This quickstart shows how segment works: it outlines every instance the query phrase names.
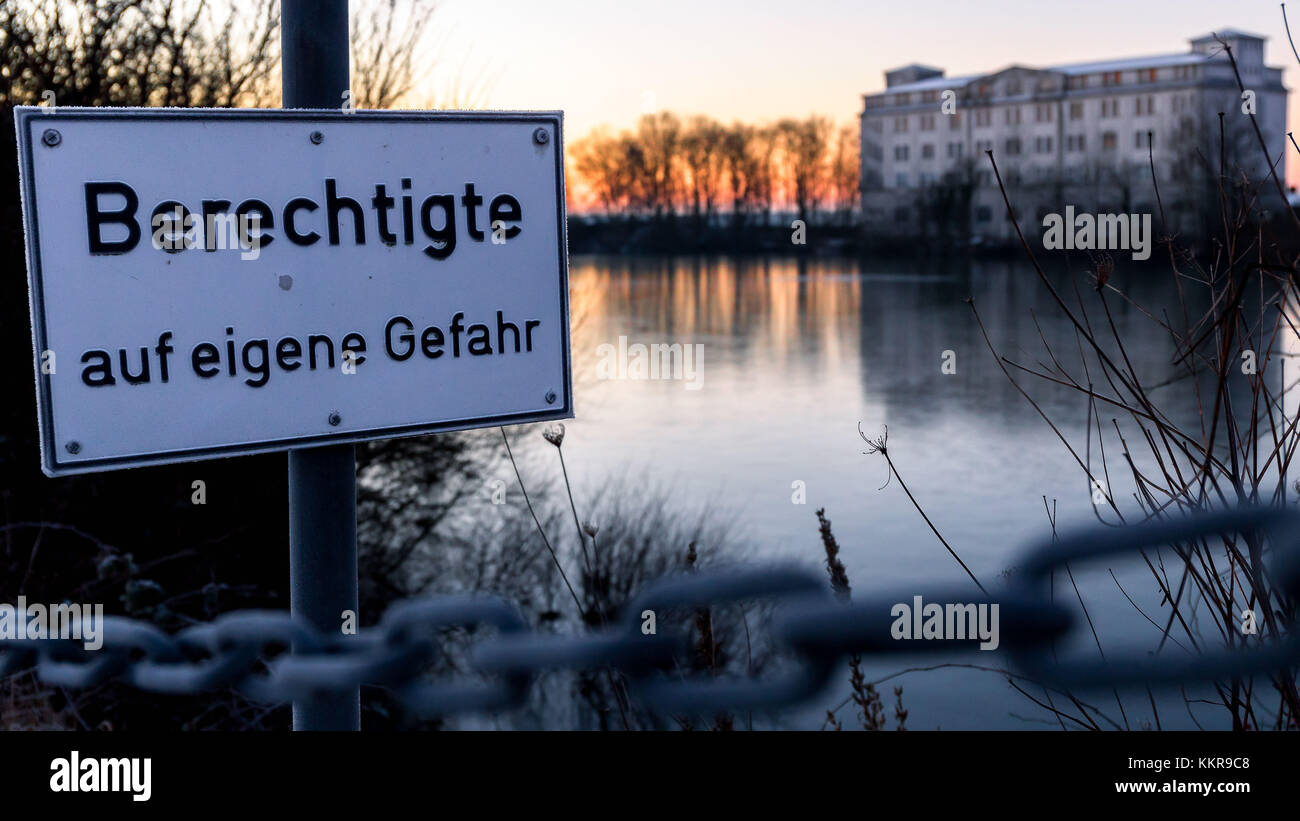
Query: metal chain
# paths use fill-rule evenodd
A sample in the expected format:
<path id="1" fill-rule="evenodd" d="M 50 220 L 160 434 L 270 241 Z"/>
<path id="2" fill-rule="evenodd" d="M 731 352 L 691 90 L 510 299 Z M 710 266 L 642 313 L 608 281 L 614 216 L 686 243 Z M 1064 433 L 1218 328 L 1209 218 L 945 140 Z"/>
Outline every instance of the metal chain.
<path id="1" fill-rule="evenodd" d="M 281 611 L 238 611 L 170 635 L 145 622 L 110 616 L 101 623 L 102 647 L 87 652 L 79 639 L 0 639 L 0 676 L 34 666 L 42 682 L 78 689 L 116 680 L 146 691 L 175 694 L 234 687 L 259 702 L 282 702 L 369 685 L 390 688 L 408 709 L 425 716 L 509 710 L 523 705 L 534 680 L 542 671 L 614 669 L 622 673 L 633 695 L 651 710 L 673 714 L 782 708 L 807 702 L 825 690 L 845 657 L 904 653 L 947 654 L 976 648 L 979 636 L 938 641 L 894 637 L 895 608 L 919 595 L 925 602 L 998 607 L 999 648 L 1024 677 L 1061 689 L 1188 683 L 1267 673 L 1300 666 L 1300 631 L 1289 620 L 1255 636 L 1242 636 L 1237 649 L 1057 660 L 1055 643 L 1067 643 L 1077 623 L 1072 611 L 1051 600 L 1044 588 L 1053 571 L 1066 565 L 1172 545 L 1180 552 L 1206 538 L 1240 534 L 1255 556 L 1266 537 L 1274 555 L 1268 577 L 1293 617 L 1300 594 L 1300 514 L 1276 509 L 1241 509 L 1121 528 L 1096 528 L 1030 548 L 995 595 L 972 595 L 971 588 L 912 590 L 900 596 L 874 595 L 847 603 L 832 596 L 824 579 L 801 567 L 781 565 L 684 574 L 653 582 L 626 606 L 620 623 L 579 636 L 532 632 L 514 605 L 494 596 L 427 597 L 394 604 L 375 627 L 350 635 L 324 635 Z M 659 625 L 668 625 L 667 615 L 755 599 L 773 602 L 772 640 L 793 661 L 775 677 L 690 675 L 688 631 L 642 632 L 643 613 L 651 611 Z M 451 627 L 494 629 L 468 651 L 469 675 L 457 680 L 429 681 L 426 672 L 442 651 L 441 632 Z"/>

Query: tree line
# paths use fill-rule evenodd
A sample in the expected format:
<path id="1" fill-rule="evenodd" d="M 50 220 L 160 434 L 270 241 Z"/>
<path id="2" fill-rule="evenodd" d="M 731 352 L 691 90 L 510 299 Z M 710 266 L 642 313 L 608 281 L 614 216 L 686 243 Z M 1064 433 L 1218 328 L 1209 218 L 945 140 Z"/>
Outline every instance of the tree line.
<path id="1" fill-rule="evenodd" d="M 683 118 L 669 111 L 643 115 L 634 129 L 614 133 L 603 127 L 574 142 L 569 151 L 571 169 L 585 198 L 577 206 L 608 215 L 659 218 L 690 216 L 703 225 L 729 220 L 734 225 L 769 223 L 774 210 L 793 210 L 804 222 L 849 221 L 859 198 L 858 131 L 852 123 L 837 127 L 826 117 L 816 116 L 800 119 L 787 118 L 764 124 L 733 123 L 728 125 L 702 114 Z"/>

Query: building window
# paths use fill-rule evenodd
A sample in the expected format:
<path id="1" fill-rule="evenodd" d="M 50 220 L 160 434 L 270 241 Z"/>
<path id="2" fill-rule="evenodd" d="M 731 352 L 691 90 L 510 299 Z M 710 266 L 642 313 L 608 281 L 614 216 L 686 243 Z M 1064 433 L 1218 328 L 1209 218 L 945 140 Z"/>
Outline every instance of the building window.
<path id="1" fill-rule="evenodd" d="M 1084 104 L 1081 102 L 1071 102 L 1069 109 L 1069 120 L 1079 120 L 1083 118 L 1084 114 Z"/>
<path id="2" fill-rule="evenodd" d="M 991 125 L 991 110 L 984 108 L 975 110 L 975 127 L 986 127 Z"/>
<path id="3" fill-rule="evenodd" d="M 1050 136 L 1041 136 L 1035 138 L 1035 152 L 1040 154 L 1051 153 L 1053 149 L 1053 138 Z"/>
<path id="4" fill-rule="evenodd" d="M 1067 88 L 1072 89 L 1081 89 L 1086 87 L 1087 83 L 1087 75 L 1069 76 L 1067 83 Z"/>
<path id="5" fill-rule="evenodd" d="M 925 114 L 920 117 L 920 131 L 930 131 L 934 130 L 935 124 L 935 115 L 931 114 Z"/>
<path id="6" fill-rule="evenodd" d="M 1114 150 L 1117 146 L 1117 142 L 1116 133 L 1112 131 L 1108 131 L 1102 134 L 1102 146 L 1103 150 L 1108 151 Z"/>
<path id="7" fill-rule="evenodd" d="M 1085 135 L 1081 134 L 1075 135 L 1068 135 L 1066 150 L 1069 152 L 1081 152 L 1085 150 Z"/>
<path id="8" fill-rule="evenodd" d="M 1037 104 L 1035 107 L 1035 117 L 1037 122 L 1053 122 L 1053 106 L 1050 104 Z"/>
<path id="9" fill-rule="evenodd" d="M 981 140 L 975 142 L 976 152 L 979 153 L 987 152 L 992 150 L 992 141 L 985 140 Z"/>
<path id="10" fill-rule="evenodd" d="M 908 117 L 894 117 L 894 131 L 897 133 L 906 133 L 908 130 Z"/>
<path id="11" fill-rule="evenodd" d="M 906 93 L 895 94 L 895 105 L 905 105 L 909 104 L 910 100 L 910 95 Z"/>
<path id="12" fill-rule="evenodd" d="M 1101 118 L 1113 118 L 1118 116 L 1118 99 L 1104 99 L 1100 101 L 1100 114 Z"/>
<path id="13" fill-rule="evenodd" d="M 1144 69 L 1139 71 L 1139 81 L 1146 82 L 1156 82 L 1157 78 L 1157 71 L 1154 67 L 1149 69 Z"/>
<path id="14" fill-rule="evenodd" d="M 896 177 L 896 184 L 898 188 L 908 188 L 908 179 L 907 174 L 903 173 L 899 173 Z"/>
<path id="15" fill-rule="evenodd" d="M 1121 84 L 1121 73 L 1117 71 L 1115 72 L 1107 72 L 1102 74 L 1102 86 L 1116 86 Z"/>
<path id="16" fill-rule="evenodd" d="M 1019 106 L 1012 106 L 1004 109 L 1004 122 L 1008 125 L 1017 125 L 1021 123 L 1021 114 Z"/>
<path id="17" fill-rule="evenodd" d="M 1135 132 L 1135 148 L 1140 149 L 1146 149 L 1149 145 L 1154 149 L 1154 132 L 1150 131 L 1140 130 Z"/>
<path id="18" fill-rule="evenodd" d="M 1015 156 L 1020 154 L 1021 150 L 1021 141 L 1017 138 L 1011 138 L 1006 140 L 1005 147 L 1006 154 L 1010 156 Z"/>
<path id="19" fill-rule="evenodd" d="M 961 112 L 955 112 L 949 116 L 950 126 L 950 130 L 958 130 L 961 125 Z"/>
<path id="20" fill-rule="evenodd" d="M 909 145 L 898 145 L 894 147 L 894 159 L 897 161 L 907 161 L 909 158 Z"/>
<path id="21" fill-rule="evenodd" d="M 1137 116 L 1148 116 L 1155 113 L 1155 98 L 1149 95 L 1148 96 L 1134 98 L 1135 105 L 1134 109 Z"/>
<path id="22" fill-rule="evenodd" d="M 927 143 L 922 145 L 921 150 L 921 155 L 922 159 L 934 159 L 934 148 L 933 144 Z"/>
<path id="23" fill-rule="evenodd" d="M 938 99 L 938 91 L 928 91 L 922 93 L 921 98 L 923 103 L 934 102 Z"/>

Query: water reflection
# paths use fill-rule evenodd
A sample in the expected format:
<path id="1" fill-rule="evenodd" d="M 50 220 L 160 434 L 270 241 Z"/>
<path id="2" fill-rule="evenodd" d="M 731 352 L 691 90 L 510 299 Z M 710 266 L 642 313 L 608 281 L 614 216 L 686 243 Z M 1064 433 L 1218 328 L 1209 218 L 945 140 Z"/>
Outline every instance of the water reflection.
<path id="1" fill-rule="evenodd" d="M 571 262 L 573 341 L 577 416 L 566 444 L 577 489 L 591 491 L 613 476 L 628 474 L 673 485 L 683 500 L 738 512 L 759 554 L 820 561 L 814 509 L 824 506 L 833 521 L 855 589 L 969 583 L 895 485 L 882 489 L 887 471 L 879 457 L 864 455 L 857 425 L 873 435 L 888 424 L 892 458 L 936 525 L 981 578 L 994 579 L 1013 562 L 1020 546 L 1049 532 L 1043 503 L 1056 504 L 1061 526 L 1094 521 L 1088 482 L 1054 433 L 1000 370 L 966 301 L 971 296 L 995 349 L 1009 359 L 1036 370 L 1051 362 L 1043 341 L 1079 380 L 1103 381 L 1093 361 L 1089 375 L 1081 369 L 1078 336 L 1032 268 L 1018 261 L 908 266 L 819 259 L 575 257 Z M 1034 711 L 997 676 L 952 671 L 907 679 L 919 726 L 1025 726 L 1010 713 Z M 1147 386 L 1177 377 L 1172 340 L 1142 310 L 1110 294 L 1108 319 L 1085 279 L 1078 284 L 1091 321 L 1109 337 L 1109 323 L 1129 342 L 1127 363 Z M 621 335 L 627 343 L 704 345 L 702 390 L 689 390 L 675 380 L 600 380 L 596 368 L 601 344 L 617 345 Z M 1081 394 L 1012 370 L 1017 380 L 1083 455 L 1088 406 Z M 1180 312 L 1165 271 L 1118 264 L 1112 280 L 1157 317 Z M 1094 599 L 1099 630 L 1133 633 L 1135 615 L 1107 577 L 1083 585 Z M 1196 425 L 1193 392 L 1178 382 L 1153 390 L 1173 418 Z M 1065 271 L 1052 271 L 1054 286 L 1073 306 L 1077 287 Z M 1152 585 L 1119 569 L 1140 598 Z M 946 350 L 955 355 L 955 374 L 940 371 Z M 807 504 L 794 504 L 796 482 L 806 486 Z"/>

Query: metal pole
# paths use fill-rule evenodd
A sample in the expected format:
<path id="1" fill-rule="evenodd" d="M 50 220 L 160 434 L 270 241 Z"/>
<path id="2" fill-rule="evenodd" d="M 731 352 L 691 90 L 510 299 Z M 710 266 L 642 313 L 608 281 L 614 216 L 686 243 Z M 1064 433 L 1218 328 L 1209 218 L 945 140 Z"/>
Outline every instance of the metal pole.
<path id="1" fill-rule="evenodd" d="M 344 610 L 358 611 L 355 458 L 354 447 L 348 444 L 289 451 L 288 456 L 291 612 L 326 634 L 340 630 Z M 341 109 L 349 83 L 349 33 L 347 0 L 282 0 L 282 103 L 285 108 Z M 313 697 L 293 704 L 294 730 L 360 730 L 359 691 Z"/>

